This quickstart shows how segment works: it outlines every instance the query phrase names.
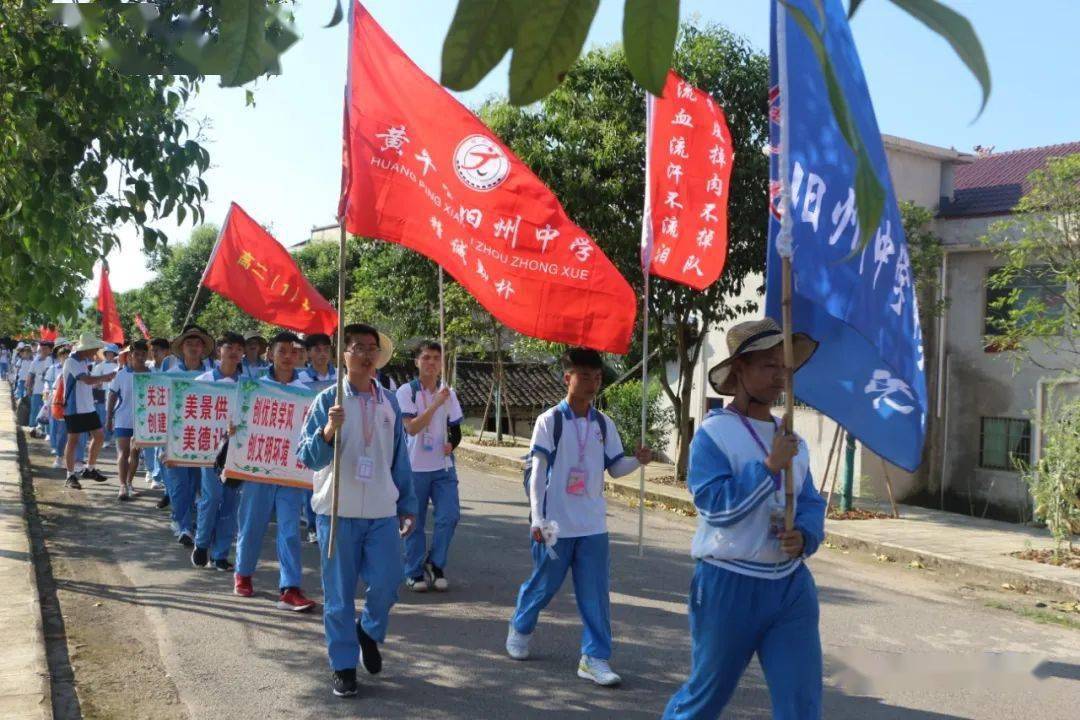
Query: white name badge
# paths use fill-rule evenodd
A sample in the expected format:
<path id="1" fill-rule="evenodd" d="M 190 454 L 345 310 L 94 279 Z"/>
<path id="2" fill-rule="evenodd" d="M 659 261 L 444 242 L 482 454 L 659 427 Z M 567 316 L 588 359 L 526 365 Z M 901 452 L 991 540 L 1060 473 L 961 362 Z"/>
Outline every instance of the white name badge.
<path id="1" fill-rule="evenodd" d="M 434 450 L 435 445 L 434 436 L 429 432 L 423 432 L 421 435 L 421 447 L 426 452 L 430 452 Z"/>
<path id="2" fill-rule="evenodd" d="M 566 490 L 568 494 L 581 496 L 586 494 L 587 480 L 588 475 L 586 469 L 579 467 L 570 468 Z"/>
<path id="3" fill-rule="evenodd" d="M 370 483 L 374 476 L 374 463 L 371 457 L 364 456 L 360 456 L 357 461 L 356 479 L 362 483 Z"/>

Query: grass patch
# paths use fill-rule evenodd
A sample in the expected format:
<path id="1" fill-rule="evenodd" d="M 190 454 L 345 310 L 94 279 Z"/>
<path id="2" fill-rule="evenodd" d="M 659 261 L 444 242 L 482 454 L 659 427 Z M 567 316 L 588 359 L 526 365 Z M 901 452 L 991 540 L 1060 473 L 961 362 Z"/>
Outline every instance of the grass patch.
<path id="1" fill-rule="evenodd" d="M 1055 612 L 1051 610 L 1018 606 L 997 600 L 985 600 L 984 605 L 990 608 L 1009 611 L 1041 624 L 1054 625 L 1080 631 L 1080 618 L 1074 618 L 1059 612 Z"/>

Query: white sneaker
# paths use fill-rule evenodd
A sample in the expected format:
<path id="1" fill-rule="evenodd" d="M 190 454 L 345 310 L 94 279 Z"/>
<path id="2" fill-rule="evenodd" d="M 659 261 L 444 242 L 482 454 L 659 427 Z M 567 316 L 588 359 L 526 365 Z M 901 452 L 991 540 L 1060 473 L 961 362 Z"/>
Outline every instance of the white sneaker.
<path id="1" fill-rule="evenodd" d="M 144 475 L 144 481 L 145 485 L 149 488 L 153 488 L 154 484 L 153 478 L 150 472 L 146 472 Z"/>
<path id="2" fill-rule="evenodd" d="M 583 655 L 580 660 L 577 672 L 578 677 L 590 680 L 601 686 L 611 686 L 618 685 L 621 681 L 621 677 L 612 671 L 607 660 Z"/>
<path id="3" fill-rule="evenodd" d="M 408 588 L 414 592 L 419 593 L 426 593 L 429 588 L 426 580 L 422 576 L 417 578 L 408 578 L 405 583 Z"/>
<path id="4" fill-rule="evenodd" d="M 531 638 L 531 634 L 527 634 L 519 633 L 510 623 L 506 644 L 506 651 L 511 658 L 517 660 L 526 660 L 529 656 L 529 645 Z"/>
<path id="5" fill-rule="evenodd" d="M 64 463 L 62 459 L 56 456 L 52 464 L 52 468 L 64 468 Z"/>
<path id="6" fill-rule="evenodd" d="M 154 480 L 151 484 L 151 489 L 158 490 L 165 490 L 165 485 L 161 482 Z"/>

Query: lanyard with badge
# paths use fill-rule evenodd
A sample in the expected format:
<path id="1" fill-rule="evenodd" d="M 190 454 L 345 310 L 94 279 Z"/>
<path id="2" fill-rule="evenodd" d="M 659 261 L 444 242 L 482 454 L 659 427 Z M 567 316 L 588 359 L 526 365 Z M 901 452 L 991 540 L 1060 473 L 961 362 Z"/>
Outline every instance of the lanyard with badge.
<path id="1" fill-rule="evenodd" d="M 744 414 L 734 407 L 730 406 L 731 411 L 738 417 L 761 451 L 764 457 L 768 458 L 769 452 L 763 440 Z M 777 537 L 784 528 L 784 507 L 775 503 L 770 512 L 770 534 Z M 774 476 L 774 494 L 779 492 L 779 479 Z M 772 418 L 775 430 L 779 432 L 779 422 Z"/>
<path id="2" fill-rule="evenodd" d="M 361 433 L 363 444 L 357 463 L 356 478 L 359 483 L 366 484 L 372 481 L 374 474 L 374 461 L 370 454 L 370 451 L 376 424 L 377 400 L 375 388 L 370 388 L 371 397 L 367 402 L 363 395 L 358 394 L 358 399 L 360 406 Z"/>
<path id="3" fill-rule="evenodd" d="M 424 452 L 433 452 L 435 449 L 435 438 L 430 429 L 434 420 L 434 415 L 420 435 L 420 439 L 421 447 Z M 423 402 L 423 406 L 421 413 L 425 412 L 431 405 L 426 389 L 421 384 L 420 392 L 420 396 Z"/>
<path id="4" fill-rule="evenodd" d="M 577 464 L 570 468 L 567 483 L 566 492 L 571 495 L 581 496 L 586 495 L 588 475 L 585 450 L 588 441 L 591 412 L 591 407 L 584 418 L 572 417 L 572 425 L 577 443 L 578 455 Z M 580 430 L 579 420 L 584 422 L 585 428 L 584 432 Z"/>

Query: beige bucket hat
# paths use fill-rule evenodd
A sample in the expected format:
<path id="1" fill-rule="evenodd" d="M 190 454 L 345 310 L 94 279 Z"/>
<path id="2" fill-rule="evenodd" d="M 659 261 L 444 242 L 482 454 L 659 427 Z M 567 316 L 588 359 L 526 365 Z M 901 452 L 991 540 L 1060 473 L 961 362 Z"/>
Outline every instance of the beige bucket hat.
<path id="1" fill-rule="evenodd" d="M 783 330 L 771 317 L 759 320 L 740 323 L 729 329 L 726 338 L 729 354 L 727 358 L 710 369 L 708 377 L 713 389 L 721 395 L 735 395 L 736 388 L 734 378 L 730 372 L 734 360 L 738 356 L 775 347 L 783 342 Z M 809 360 L 817 349 L 819 343 L 804 333 L 793 333 L 795 371 Z"/>

